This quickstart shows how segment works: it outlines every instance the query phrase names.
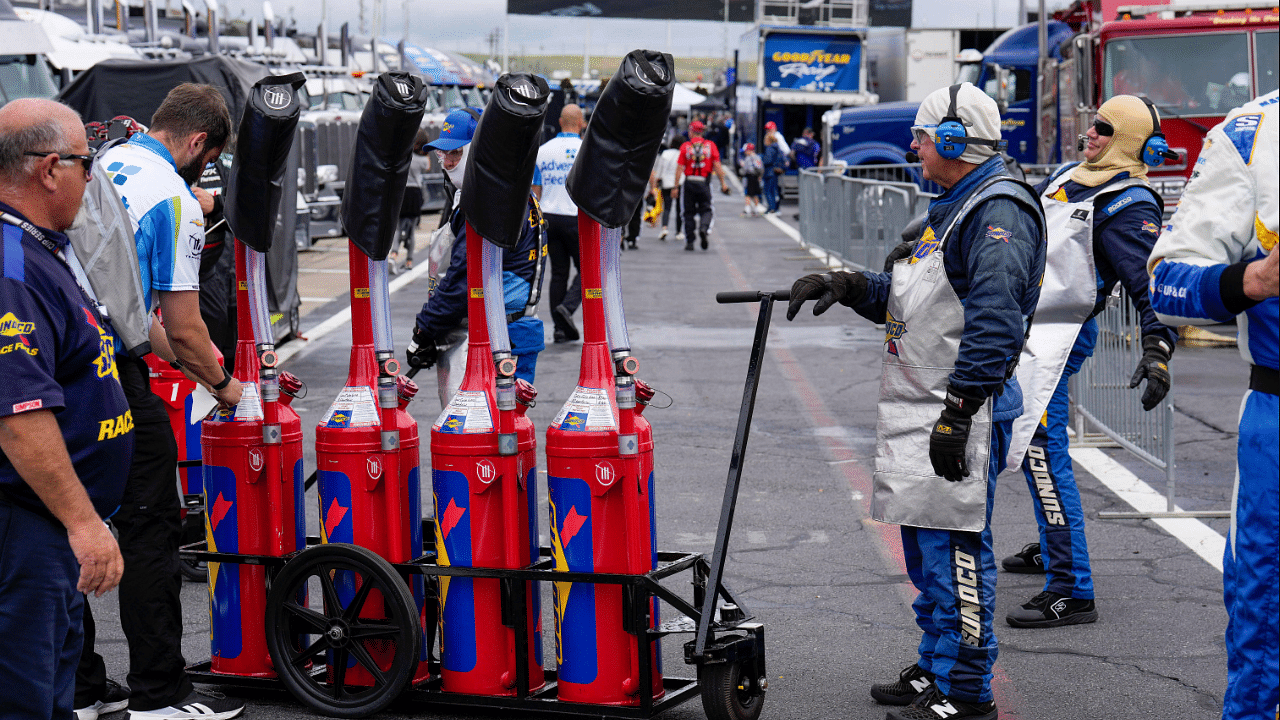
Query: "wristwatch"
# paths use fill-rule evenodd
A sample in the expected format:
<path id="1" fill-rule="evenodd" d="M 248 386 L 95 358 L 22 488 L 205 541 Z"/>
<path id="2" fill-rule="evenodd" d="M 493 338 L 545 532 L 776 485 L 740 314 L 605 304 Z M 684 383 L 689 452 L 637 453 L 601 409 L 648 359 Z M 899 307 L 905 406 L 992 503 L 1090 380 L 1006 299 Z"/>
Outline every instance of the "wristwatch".
<path id="1" fill-rule="evenodd" d="M 220 391 L 227 387 L 231 381 L 232 377 L 225 367 L 222 367 L 223 373 L 223 379 L 216 384 L 212 385 L 212 389 L 216 392 Z"/>

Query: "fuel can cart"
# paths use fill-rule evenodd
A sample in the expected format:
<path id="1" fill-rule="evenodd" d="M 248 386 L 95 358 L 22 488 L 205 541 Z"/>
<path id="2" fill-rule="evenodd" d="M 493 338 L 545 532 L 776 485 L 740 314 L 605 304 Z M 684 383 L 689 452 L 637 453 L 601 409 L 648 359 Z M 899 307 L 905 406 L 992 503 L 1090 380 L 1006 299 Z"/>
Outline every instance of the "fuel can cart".
<path id="1" fill-rule="evenodd" d="M 659 552 L 657 568 L 644 575 L 555 572 L 551 547 L 541 547 L 538 560 L 521 569 L 494 569 L 436 565 L 433 520 L 423 520 L 423 554 L 409 563 L 390 563 L 366 548 L 308 537 L 305 549 L 281 557 L 210 552 L 203 541 L 182 547 L 184 560 L 263 566 L 269 579 L 265 628 L 274 678 L 231 676 L 211 672 L 208 661 L 187 668 L 195 682 L 262 689 L 286 689 L 307 707 L 331 717 L 358 718 L 378 712 L 397 699 L 429 717 L 431 710 L 502 709 L 560 717 L 651 718 L 699 695 L 709 720 L 754 720 L 760 716 L 767 687 L 765 631 L 742 599 L 722 582 L 773 305 L 790 297 L 787 290 L 728 292 L 715 296 L 719 303 L 760 302 L 759 312 L 711 558 L 699 553 Z M 632 705 L 597 705 L 558 701 L 555 670 L 546 669 L 543 688 L 530 692 L 527 648 L 518 648 L 516 670 L 507 696 L 483 696 L 441 692 L 438 659 L 429 656 L 430 679 L 412 683 L 423 646 L 433 649 L 441 577 L 495 578 L 501 582 L 504 620 L 518 639 L 527 638 L 526 592 L 531 582 L 567 582 L 622 586 L 622 626 L 647 641 L 636 642 L 641 688 L 648 688 L 651 640 L 667 636 L 692 635 L 683 645 L 685 662 L 696 667 L 695 677 L 664 676 L 661 698 L 639 691 Z M 679 615 L 651 629 L 650 609 L 654 597 Z M 423 618 L 410 588 L 413 576 L 424 576 L 428 595 Z M 676 593 L 661 582 L 689 573 L 690 593 Z"/>

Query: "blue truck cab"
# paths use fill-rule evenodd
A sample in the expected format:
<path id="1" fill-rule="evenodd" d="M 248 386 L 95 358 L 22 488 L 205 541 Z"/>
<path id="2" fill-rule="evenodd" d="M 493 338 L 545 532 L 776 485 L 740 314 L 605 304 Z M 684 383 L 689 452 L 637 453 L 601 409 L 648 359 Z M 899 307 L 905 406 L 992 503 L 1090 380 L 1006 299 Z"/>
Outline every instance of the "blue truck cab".
<path id="1" fill-rule="evenodd" d="M 1002 136 L 1008 141 L 1008 153 L 1022 164 L 1037 163 L 1036 87 L 1038 50 L 1038 29 L 1035 23 L 1005 31 L 982 53 L 967 49 L 959 55 L 956 82 L 971 82 L 1001 103 Z M 913 102 L 890 102 L 869 106 L 831 110 L 824 119 L 824 144 L 829 150 L 828 162 L 833 164 L 864 165 L 905 163 L 911 140 L 910 128 L 920 104 Z M 1067 23 L 1052 21 L 1047 23 L 1049 56 L 1060 62 L 1063 58 L 1060 48 L 1076 34 Z M 1061 162 L 1056 144 L 1050 162 Z"/>

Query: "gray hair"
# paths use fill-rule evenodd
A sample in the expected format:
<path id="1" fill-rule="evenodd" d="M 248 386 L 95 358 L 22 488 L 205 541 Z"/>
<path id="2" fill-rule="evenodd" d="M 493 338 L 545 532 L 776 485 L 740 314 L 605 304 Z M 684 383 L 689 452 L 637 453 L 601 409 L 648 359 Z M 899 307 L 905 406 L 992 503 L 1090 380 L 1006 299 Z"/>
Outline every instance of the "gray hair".
<path id="1" fill-rule="evenodd" d="M 72 140 L 67 137 L 65 130 L 66 119 L 61 117 L 50 117 L 33 124 L 6 131 L 0 129 L 0 184 L 11 185 L 19 183 L 34 167 L 40 161 L 37 157 L 23 155 L 29 151 L 37 151 L 65 153 L 72 151 Z"/>

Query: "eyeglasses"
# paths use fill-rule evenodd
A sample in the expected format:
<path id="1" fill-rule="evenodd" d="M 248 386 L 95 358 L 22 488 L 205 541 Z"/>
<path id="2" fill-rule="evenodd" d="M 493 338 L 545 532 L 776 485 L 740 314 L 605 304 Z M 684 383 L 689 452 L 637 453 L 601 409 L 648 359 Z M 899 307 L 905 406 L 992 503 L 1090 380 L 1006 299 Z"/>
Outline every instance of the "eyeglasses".
<path id="1" fill-rule="evenodd" d="M 442 150 L 436 150 L 437 157 L 442 161 L 449 159 L 457 160 L 461 158 L 465 148 L 461 147 L 455 149 L 446 151 Z"/>
<path id="2" fill-rule="evenodd" d="M 81 164 L 84 170 L 86 180 L 91 177 L 94 156 L 90 155 L 67 153 L 61 153 L 38 151 L 25 151 L 24 156 L 46 157 L 50 155 L 56 155 L 60 161 L 69 161 L 78 160 Z"/>
<path id="3" fill-rule="evenodd" d="M 1114 136 L 1115 129 L 1113 125 L 1097 117 L 1093 123 L 1093 127 L 1099 136 L 1110 137 Z"/>
<path id="4" fill-rule="evenodd" d="M 919 125 L 911 127 L 911 131 L 915 140 L 921 145 L 936 142 L 934 133 L 937 129 L 937 125 Z"/>

